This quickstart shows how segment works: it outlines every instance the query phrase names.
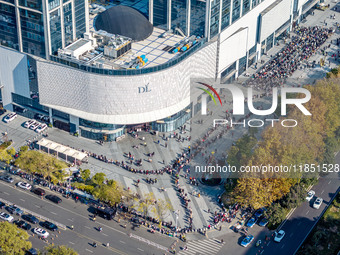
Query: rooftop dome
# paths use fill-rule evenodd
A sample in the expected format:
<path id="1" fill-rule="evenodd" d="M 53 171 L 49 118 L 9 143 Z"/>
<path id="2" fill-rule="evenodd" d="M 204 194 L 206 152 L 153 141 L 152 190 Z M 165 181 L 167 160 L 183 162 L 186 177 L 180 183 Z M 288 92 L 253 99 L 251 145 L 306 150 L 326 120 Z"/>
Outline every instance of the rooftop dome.
<path id="1" fill-rule="evenodd" d="M 152 34 L 153 29 L 153 25 L 149 22 L 145 16 L 136 10 L 130 7 L 126 6 L 119 5 L 110 8 L 98 15 L 95 22 L 95 26 L 97 30 L 103 30 L 109 33 L 122 35 L 130 38 L 136 41 L 144 40 Z"/>

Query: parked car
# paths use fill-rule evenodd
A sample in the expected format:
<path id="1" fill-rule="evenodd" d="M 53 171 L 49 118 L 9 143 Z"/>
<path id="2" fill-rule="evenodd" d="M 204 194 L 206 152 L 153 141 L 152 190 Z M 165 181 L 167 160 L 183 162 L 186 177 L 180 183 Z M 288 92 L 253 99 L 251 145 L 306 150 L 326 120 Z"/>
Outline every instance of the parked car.
<path id="1" fill-rule="evenodd" d="M 33 232 L 39 236 L 39 237 L 46 238 L 49 236 L 49 233 L 45 230 L 41 228 L 35 228 L 34 227 Z"/>
<path id="2" fill-rule="evenodd" d="M 26 255 L 38 255 L 39 254 L 37 250 L 33 248 L 31 248 L 31 249 L 27 251 Z"/>
<path id="3" fill-rule="evenodd" d="M 42 132 L 46 129 L 47 129 L 47 124 L 40 124 L 38 128 L 35 130 L 37 133 L 41 133 Z"/>
<path id="4" fill-rule="evenodd" d="M 29 120 L 24 123 L 24 127 L 26 128 L 30 128 L 30 126 L 36 123 L 36 121 L 31 119 L 32 120 Z"/>
<path id="5" fill-rule="evenodd" d="M 34 216 L 30 214 L 26 214 L 28 215 L 24 215 L 21 217 L 29 222 L 30 222 L 34 224 L 35 224 L 39 223 L 39 220 Z"/>
<path id="6" fill-rule="evenodd" d="M 281 230 L 279 232 L 275 232 L 274 242 L 281 242 L 281 241 L 285 235 L 285 231 Z"/>
<path id="7" fill-rule="evenodd" d="M 24 182 L 19 182 L 18 181 L 17 186 L 23 189 L 29 190 L 33 187 L 29 184 Z"/>
<path id="8" fill-rule="evenodd" d="M 41 123 L 37 122 L 33 124 L 29 127 L 29 129 L 34 130 L 38 128 L 40 124 Z"/>
<path id="9" fill-rule="evenodd" d="M 40 196 L 44 196 L 45 194 L 45 190 L 44 190 L 40 188 L 35 188 L 34 190 L 33 188 L 33 193 L 34 193 Z"/>
<path id="10" fill-rule="evenodd" d="M 6 115 L 3 120 L 4 120 L 4 122 L 8 123 L 14 120 L 17 116 L 17 114 L 15 113 L 10 113 Z"/>
<path id="11" fill-rule="evenodd" d="M 264 208 L 261 208 L 257 210 L 254 215 L 256 218 L 260 218 L 263 214 L 265 210 Z"/>
<path id="12" fill-rule="evenodd" d="M 7 175 L 5 176 L 1 176 L 0 179 L 3 179 L 1 180 L 5 181 L 9 183 L 13 183 L 14 181 L 14 180 L 11 176 Z"/>
<path id="13" fill-rule="evenodd" d="M 311 190 L 310 190 L 307 195 L 306 199 L 307 201 L 311 201 L 311 200 L 314 196 L 315 195 L 315 191 Z"/>
<path id="14" fill-rule="evenodd" d="M 317 198 L 316 199 L 313 204 L 313 208 L 318 209 L 319 209 L 323 201 L 323 199 L 319 197 Z"/>
<path id="15" fill-rule="evenodd" d="M 22 215 L 23 214 L 23 210 L 22 210 L 16 206 L 14 205 L 13 205 L 6 207 L 6 208 L 10 213 L 18 215 Z"/>
<path id="16" fill-rule="evenodd" d="M 266 218 L 262 218 L 260 222 L 259 221 L 259 226 L 265 227 L 268 223 L 268 219 Z"/>
<path id="17" fill-rule="evenodd" d="M 253 227 L 256 222 L 257 219 L 254 215 L 251 219 L 250 218 L 246 224 L 246 227 L 251 227 L 249 228 Z"/>
<path id="18" fill-rule="evenodd" d="M 62 199 L 55 195 L 47 195 L 44 197 L 55 203 L 59 203 L 58 204 L 62 202 Z"/>
<path id="19" fill-rule="evenodd" d="M 3 108 L 1 108 L 0 111 L 0 115 L 2 115 L 7 112 L 7 110 Z"/>
<path id="20" fill-rule="evenodd" d="M 5 207 L 5 203 L 4 203 L 0 201 L 0 209 L 3 209 Z"/>
<path id="21" fill-rule="evenodd" d="M 43 222 L 41 222 L 41 225 L 46 228 L 53 231 L 58 231 L 58 228 L 54 223 L 47 221 Z"/>
<path id="22" fill-rule="evenodd" d="M 31 229 L 31 225 L 26 222 L 22 220 L 18 221 L 15 221 L 15 224 L 19 227 L 25 230 L 29 230 Z"/>
<path id="23" fill-rule="evenodd" d="M 252 235 L 248 235 L 242 240 L 241 245 L 241 246 L 246 247 L 254 240 L 254 236 Z"/>
<path id="24" fill-rule="evenodd" d="M 0 219 L 10 222 L 12 222 L 14 218 L 12 218 L 14 217 L 4 212 L 1 212 L 0 215 Z"/>

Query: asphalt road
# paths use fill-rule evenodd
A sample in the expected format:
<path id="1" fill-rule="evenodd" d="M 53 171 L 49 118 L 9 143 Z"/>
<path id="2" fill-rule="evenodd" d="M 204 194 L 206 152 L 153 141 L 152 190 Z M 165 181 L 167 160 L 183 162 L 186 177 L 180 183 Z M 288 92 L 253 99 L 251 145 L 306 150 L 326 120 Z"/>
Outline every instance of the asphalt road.
<path id="1" fill-rule="evenodd" d="M 306 237 L 313 228 L 315 223 L 329 203 L 335 195 L 340 186 L 340 173 L 333 172 L 324 177 L 320 178 L 318 184 L 312 187 L 312 188 L 316 193 L 314 198 L 310 202 L 306 201 L 292 212 L 288 220 L 279 228 L 285 231 L 285 236 L 280 243 L 275 243 L 272 236 L 271 241 L 264 241 L 266 235 L 271 237 L 274 232 L 262 227 L 256 225 L 247 232 L 255 236 L 255 240 L 246 248 L 239 245 L 243 238 L 241 234 L 231 233 L 224 237 L 226 244 L 218 254 L 228 254 L 267 255 L 293 255 L 295 253 Z M 319 209 L 314 209 L 312 206 L 317 196 L 323 198 L 323 203 Z M 340 153 L 336 154 L 335 162 L 340 165 Z M 262 240 L 262 245 L 259 247 L 254 246 L 258 240 Z"/>
<path id="2" fill-rule="evenodd" d="M 58 222 L 67 226 L 74 226 L 74 230 L 69 229 L 65 230 L 61 230 L 60 234 L 49 231 L 50 235 L 48 239 L 49 243 L 68 245 L 76 250 L 81 254 L 119 254 L 123 255 L 128 254 L 165 254 L 163 251 L 129 236 L 130 233 L 139 236 L 168 248 L 173 243 L 174 239 L 157 233 L 153 234 L 149 233 L 143 228 L 133 228 L 129 223 L 126 230 L 120 224 L 114 221 L 108 221 L 98 217 L 95 223 L 89 219 L 91 214 L 88 210 L 88 206 L 80 203 L 75 203 L 73 200 L 64 198 L 62 203 L 57 205 L 45 199 L 41 199 L 40 197 L 29 191 L 23 190 L 13 185 L 21 179 L 16 176 L 16 181 L 11 184 L 0 181 L 0 197 L 15 204 L 19 207 L 27 209 Z M 41 249 L 48 244 L 35 237 L 30 237 L 30 241 L 32 241 L 33 247 Z M 100 225 L 104 229 L 101 233 L 97 229 Z M 97 248 L 91 246 L 94 241 L 98 244 Z M 31 223 L 32 227 L 38 227 Z M 20 216 L 15 216 L 16 220 Z M 104 246 L 109 243 L 109 247 Z M 5 212 L 5 209 L 0 210 Z M 30 235 L 33 232 L 29 231 Z"/>

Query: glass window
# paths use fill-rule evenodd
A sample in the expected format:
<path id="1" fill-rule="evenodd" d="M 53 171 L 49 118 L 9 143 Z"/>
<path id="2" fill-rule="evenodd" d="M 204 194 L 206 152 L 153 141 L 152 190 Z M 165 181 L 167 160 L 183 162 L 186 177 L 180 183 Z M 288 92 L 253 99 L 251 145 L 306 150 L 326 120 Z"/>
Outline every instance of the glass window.
<path id="1" fill-rule="evenodd" d="M 259 0 L 252 0 L 252 8 L 253 8 L 259 4 L 260 3 L 262 2 Z"/>
<path id="2" fill-rule="evenodd" d="M 45 51 L 44 28 L 43 22 L 43 18 L 42 14 L 40 14 L 23 9 L 20 9 L 21 30 L 22 34 L 23 51 L 25 52 L 45 58 L 46 56 Z"/>
<path id="3" fill-rule="evenodd" d="M 211 8 L 210 31 L 210 38 L 212 38 L 216 35 L 218 34 L 219 30 L 219 23 L 220 5 L 220 0 L 213 0 L 211 3 Z"/>
<path id="4" fill-rule="evenodd" d="M 250 9 L 250 0 L 243 0 L 243 1 L 242 16 L 246 14 Z"/>
<path id="5" fill-rule="evenodd" d="M 180 29 L 183 34 L 186 34 L 187 30 L 186 28 L 187 18 L 187 10 L 186 1 L 180 0 L 172 0 L 171 3 L 171 27 L 174 31 L 176 28 Z"/>
<path id="6" fill-rule="evenodd" d="M 37 11 L 42 11 L 42 0 L 19 0 L 19 5 L 31 8 L 32 9 L 39 10 Z"/>
<path id="7" fill-rule="evenodd" d="M 51 10 L 59 6 L 60 4 L 60 0 L 48 0 L 48 9 Z"/>
<path id="8" fill-rule="evenodd" d="M 230 25 L 230 10 L 231 0 L 223 0 L 222 5 L 222 13 L 221 28 L 222 30 Z"/>
<path id="9" fill-rule="evenodd" d="M 234 23 L 240 16 L 240 0 L 234 0 L 233 2 L 233 6 L 232 23 Z"/>
<path id="10" fill-rule="evenodd" d="M 63 9 L 64 13 L 64 21 L 65 45 L 66 46 L 72 43 L 73 41 L 73 34 L 72 15 L 72 3 L 67 3 L 69 4 L 64 5 Z"/>
<path id="11" fill-rule="evenodd" d="M 15 7 L 6 4 L 0 3 L 0 44 L 16 49 L 18 49 L 18 45 L 17 26 L 15 12 Z"/>
<path id="12" fill-rule="evenodd" d="M 246 70 L 247 58 L 245 55 L 244 58 L 243 56 L 240 60 L 239 58 L 239 67 L 238 72 L 239 76 L 241 74 Z"/>
<path id="13" fill-rule="evenodd" d="M 206 3 L 198 0 L 191 0 L 191 4 L 190 9 L 191 7 L 190 14 L 190 35 L 194 35 L 204 37 L 205 29 L 205 27 Z"/>
<path id="14" fill-rule="evenodd" d="M 168 1 L 166 0 L 154 0 L 153 5 L 153 20 L 154 26 L 160 26 L 166 29 L 168 12 L 167 11 L 168 5 Z"/>
<path id="15" fill-rule="evenodd" d="M 86 32 L 85 7 L 85 1 L 88 1 L 86 0 L 76 0 L 74 1 L 75 5 L 75 14 L 76 32 L 76 37 L 79 38 Z"/>
<path id="16" fill-rule="evenodd" d="M 50 32 L 51 46 L 51 50 L 53 55 L 56 55 L 58 49 L 62 47 L 62 41 L 61 22 L 61 18 L 60 9 L 58 9 L 50 13 Z"/>

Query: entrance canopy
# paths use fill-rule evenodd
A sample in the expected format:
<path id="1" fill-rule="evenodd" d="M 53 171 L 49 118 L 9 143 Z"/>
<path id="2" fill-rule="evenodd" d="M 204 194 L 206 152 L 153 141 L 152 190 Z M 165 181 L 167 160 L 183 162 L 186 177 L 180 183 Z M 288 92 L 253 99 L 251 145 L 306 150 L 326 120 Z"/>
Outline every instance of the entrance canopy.
<path id="1" fill-rule="evenodd" d="M 83 161 L 86 157 L 87 159 L 87 154 L 82 152 L 60 144 L 44 138 L 43 138 L 37 142 L 38 147 L 39 145 L 39 151 L 40 149 L 47 150 L 48 154 L 56 152 L 59 157 L 66 159 L 66 161 L 70 161 L 70 162 L 75 160 L 79 161 Z"/>

